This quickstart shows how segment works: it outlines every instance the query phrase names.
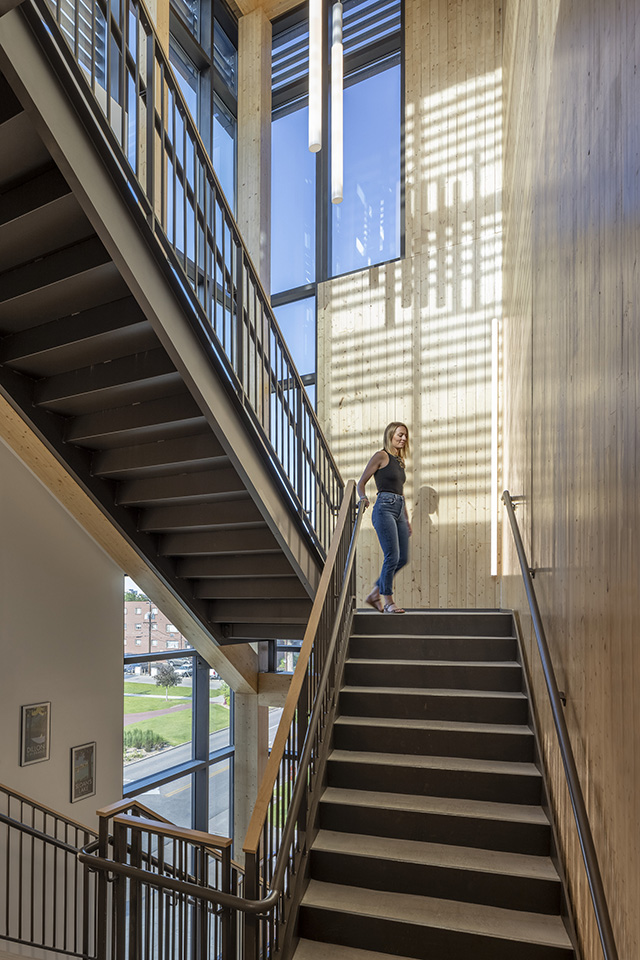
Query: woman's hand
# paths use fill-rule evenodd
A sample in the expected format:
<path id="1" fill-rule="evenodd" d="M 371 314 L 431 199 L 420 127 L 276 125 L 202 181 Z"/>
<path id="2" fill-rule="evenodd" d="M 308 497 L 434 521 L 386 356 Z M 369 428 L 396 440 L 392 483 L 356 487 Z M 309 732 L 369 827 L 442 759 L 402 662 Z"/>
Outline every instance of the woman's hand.
<path id="1" fill-rule="evenodd" d="M 367 496 L 364 496 L 359 499 L 359 504 L 362 504 L 364 509 L 365 509 L 370 506 L 370 502 Z"/>

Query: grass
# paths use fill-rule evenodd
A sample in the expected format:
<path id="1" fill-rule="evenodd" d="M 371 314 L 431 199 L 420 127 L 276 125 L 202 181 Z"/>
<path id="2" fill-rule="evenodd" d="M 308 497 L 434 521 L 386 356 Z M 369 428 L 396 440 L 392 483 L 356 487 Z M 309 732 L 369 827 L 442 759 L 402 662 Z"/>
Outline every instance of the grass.
<path id="1" fill-rule="evenodd" d="M 125 697 L 129 694 L 143 694 L 158 697 L 160 693 L 164 694 L 164 687 L 158 687 L 155 683 L 124 682 L 124 693 Z M 170 695 L 175 696 L 180 696 L 191 699 L 192 693 L 192 687 L 179 685 L 170 689 Z"/>
<path id="2" fill-rule="evenodd" d="M 189 709 L 144 720 L 136 721 L 128 725 L 137 727 L 142 730 L 150 729 L 157 733 L 172 746 L 178 745 L 192 740 L 192 711 Z M 210 704 L 210 733 L 229 727 L 229 710 L 219 704 Z M 145 704 L 150 701 L 140 701 Z"/>
<path id="3" fill-rule="evenodd" d="M 191 708 L 191 698 L 186 698 L 183 700 L 165 700 L 164 695 L 163 696 L 147 697 L 142 698 L 126 696 L 124 698 L 124 714 L 129 714 L 159 710 L 168 708 L 172 706 L 187 705 Z"/>

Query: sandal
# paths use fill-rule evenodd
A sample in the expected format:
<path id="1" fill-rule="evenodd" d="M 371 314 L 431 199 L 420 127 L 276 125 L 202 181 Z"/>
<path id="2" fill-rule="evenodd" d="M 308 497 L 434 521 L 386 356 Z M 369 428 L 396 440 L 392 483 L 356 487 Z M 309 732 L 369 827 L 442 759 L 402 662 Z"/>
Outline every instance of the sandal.
<path id="1" fill-rule="evenodd" d="M 405 610 L 397 606 L 396 602 L 392 602 L 384 605 L 384 613 L 393 614 L 404 614 Z"/>
<path id="2" fill-rule="evenodd" d="M 365 603 L 372 607 L 377 611 L 381 613 L 383 612 L 383 607 L 379 592 L 376 594 L 372 591 L 366 599 L 365 597 Z"/>

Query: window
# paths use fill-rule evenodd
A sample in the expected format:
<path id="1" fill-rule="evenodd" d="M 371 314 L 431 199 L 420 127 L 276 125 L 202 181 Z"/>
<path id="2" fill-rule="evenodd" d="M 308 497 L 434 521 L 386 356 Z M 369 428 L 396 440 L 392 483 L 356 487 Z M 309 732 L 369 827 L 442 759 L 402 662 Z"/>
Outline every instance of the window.
<path id="1" fill-rule="evenodd" d="M 234 700 L 230 689 L 191 648 L 168 656 L 154 637 L 147 649 L 147 635 L 136 639 L 136 645 L 145 645 L 145 650 L 124 654 L 123 740 L 123 796 L 137 797 L 159 814 L 180 825 L 229 836 L 233 828 Z M 177 649 L 182 641 L 176 636 L 166 638 L 166 648 Z M 179 634 L 178 629 L 172 624 L 166 623 L 167 634 Z"/>
<path id="2" fill-rule="evenodd" d="M 142 614 L 142 608 L 140 607 L 136 607 L 135 610 L 135 614 L 138 615 Z"/>
<path id="3" fill-rule="evenodd" d="M 142 624 L 140 623 L 136 623 L 135 625 L 135 629 L 137 630 L 141 630 L 142 628 Z"/>
<path id="4" fill-rule="evenodd" d="M 171 0 L 169 58 L 185 100 L 209 155 L 229 205 L 234 213 L 236 209 L 237 148 L 237 20 L 222 0 Z"/>
<path id="5" fill-rule="evenodd" d="M 323 111 L 323 149 L 315 155 L 308 151 L 308 23 L 306 6 L 281 17 L 273 22 L 272 73 L 272 221 L 271 274 L 272 306 L 307 390 L 315 401 L 316 286 L 318 282 L 398 258 L 402 255 L 401 151 L 402 108 L 402 0 L 345 0 L 343 7 L 344 84 L 344 200 L 339 206 L 330 203 L 330 167 L 329 80 L 325 85 Z M 326 4 L 326 37 L 330 37 L 331 4 Z"/>

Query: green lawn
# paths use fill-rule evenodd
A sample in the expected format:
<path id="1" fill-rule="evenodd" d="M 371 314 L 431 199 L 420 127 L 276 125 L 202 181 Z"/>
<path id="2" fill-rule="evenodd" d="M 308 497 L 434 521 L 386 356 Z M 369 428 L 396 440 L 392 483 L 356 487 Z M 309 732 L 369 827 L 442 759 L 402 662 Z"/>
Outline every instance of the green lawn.
<path id="1" fill-rule="evenodd" d="M 190 741 L 192 737 L 192 711 L 190 709 L 143 720 L 127 725 L 144 730 L 150 729 L 162 736 L 170 745 L 175 746 Z M 211 704 L 210 717 L 210 733 L 224 728 L 229 725 L 229 710 L 219 704 Z M 147 704 L 151 701 L 143 700 L 139 702 Z M 161 705 L 160 710 L 164 704 L 163 699 Z"/>
<path id="2" fill-rule="evenodd" d="M 187 705 L 191 708 L 191 698 L 186 698 L 183 700 L 165 700 L 164 695 L 156 697 L 138 697 L 124 696 L 124 714 L 154 711 L 168 708 L 172 706 Z"/>
<path id="3" fill-rule="evenodd" d="M 124 695 L 131 694 L 143 694 L 157 697 L 161 694 L 164 695 L 164 687 L 157 687 L 155 683 L 140 683 L 131 681 L 129 682 L 124 682 Z M 182 696 L 190 699 L 192 695 L 192 687 L 179 685 L 170 689 L 170 696 Z"/>

